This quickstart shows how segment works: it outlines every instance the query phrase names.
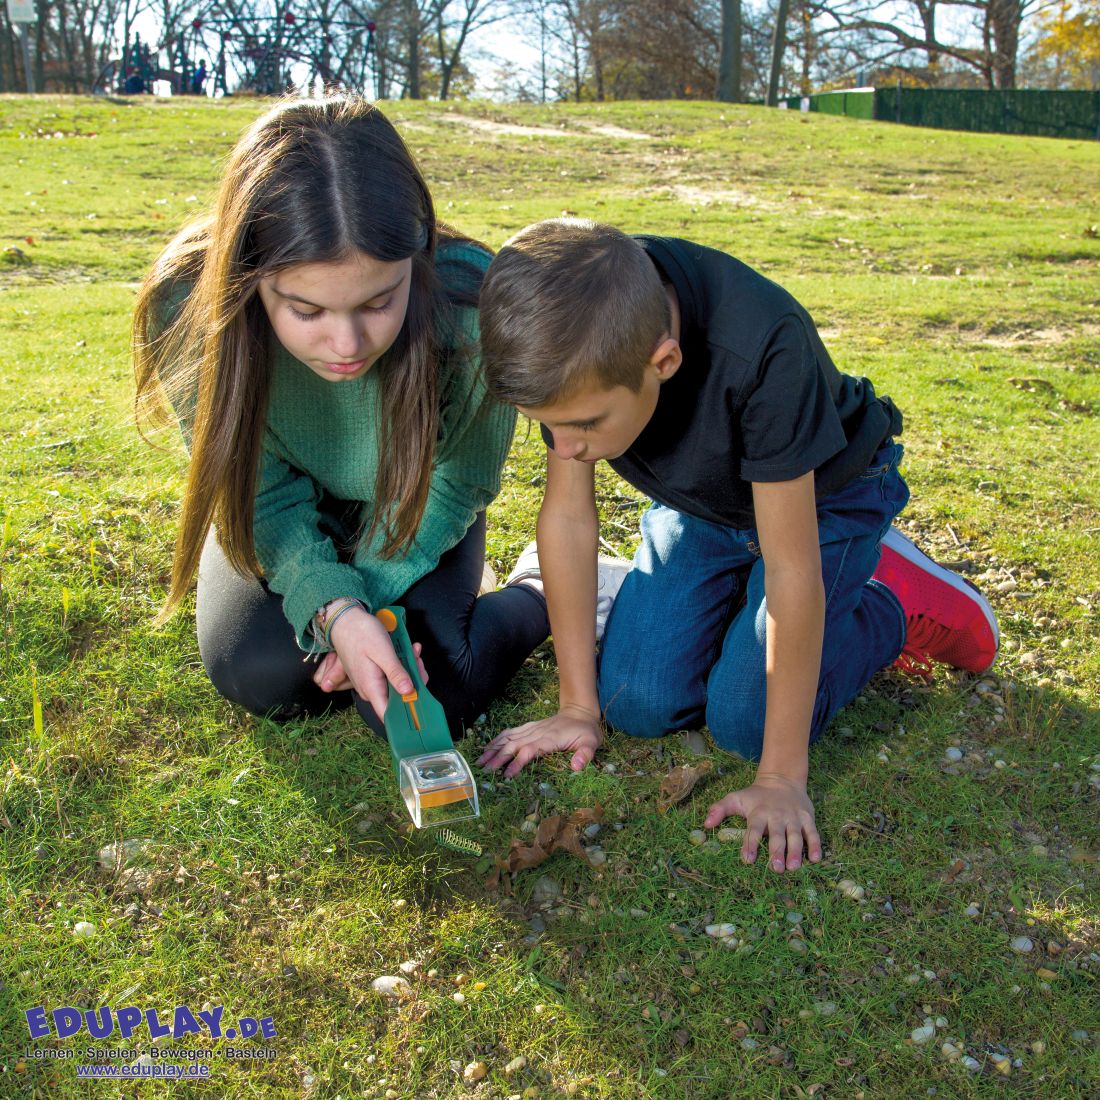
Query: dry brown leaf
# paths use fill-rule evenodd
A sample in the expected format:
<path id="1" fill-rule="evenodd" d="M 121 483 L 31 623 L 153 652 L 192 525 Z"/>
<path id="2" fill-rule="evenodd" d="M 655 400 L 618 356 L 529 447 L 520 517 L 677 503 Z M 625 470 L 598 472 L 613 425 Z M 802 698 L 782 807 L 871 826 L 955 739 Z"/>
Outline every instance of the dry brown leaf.
<path id="1" fill-rule="evenodd" d="M 594 808 L 583 808 L 573 811 L 567 818 L 560 815 L 551 815 L 540 822 L 533 839 L 529 844 L 518 838 L 512 840 L 508 854 L 503 860 L 499 860 L 485 882 L 486 889 L 495 890 L 501 886 L 503 876 L 530 869 L 540 865 L 556 851 L 563 850 L 586 862 L 587 858 L 581 839 L 581 831 L 591 824 L 600 822 L 603 817 L 603 807 L 597 804 Z M 511 885 L 509 880 L 505 879 L 505 886 Z"/>
<path id="2" fill-rule="evenodd" d="M 658 811 L 664 813 L 671 807 L 687 798 L 701 778 L 712 770 L 713 762 L 708 760 L 695 765 L 683 765 L 674 767 L 662 781 L 658 792 Z"/>

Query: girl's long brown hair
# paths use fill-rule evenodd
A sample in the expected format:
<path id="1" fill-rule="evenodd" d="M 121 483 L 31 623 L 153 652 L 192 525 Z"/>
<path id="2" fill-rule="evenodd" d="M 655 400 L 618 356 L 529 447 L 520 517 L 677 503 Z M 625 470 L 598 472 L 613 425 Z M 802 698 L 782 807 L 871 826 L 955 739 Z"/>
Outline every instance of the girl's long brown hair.
<path id="1" fill-rule="evenodd" d="M 436 278 L 434 262 L 438 233 L 431 196 L 416 163 L 392 124 L 371 103 L 355 97 L 332 96 L 317 100 L 286 100 L 255 123 L 233 149 L 211 215 L 183 229 L 163 252 L 140 288 L 133 324 L 136 388 L 135 410 L 140 424 L 166 419 L 168 397 L 190 439 L 190 456 L 169 590 L 161 618 L 171 614 L 190 586 L 211 523 L 230 564 L 242 574 L 261 574 L 253 537 L 254 501 L 270 385 L 272 332 L 256 288 L 264 277 L 295 265 L 342 260 L 358 250 L 384 263 L 413 257 L 408 313 L 396 343 L 372 369 L 381 372 L 381 406 L 378 417 L 379 461 L 368 539 L 382 525 L 385 558 L 408 549 L 426 506 L 438 425 L 439 327 L 450 305 Z"/>

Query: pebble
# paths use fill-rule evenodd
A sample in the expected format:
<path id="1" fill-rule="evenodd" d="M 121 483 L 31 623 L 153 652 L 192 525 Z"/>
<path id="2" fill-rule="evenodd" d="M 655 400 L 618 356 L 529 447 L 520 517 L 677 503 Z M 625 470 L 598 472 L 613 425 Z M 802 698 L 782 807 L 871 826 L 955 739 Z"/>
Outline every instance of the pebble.
<path id="1" fill-rule="evenodd" d="M 537 880 L 533 888 L 531 901 L 534 906 L 547 906 L 562 897 L 562 889 L 559 883 L 550 876 L 544 875 Z"/>
<path id="2" fill-rule="evenodd" d="M 960 1049 L 952 1043 L 948 1041 L 941 1044 L 941 1054 L 950 1060 L 957 1060 L 962 1053 Z"/>
<path id="3" fill-rule="evenodd" d="M 488 1070 L 486 1064 L 481 1061 L 469 1063 L 463 1071 L 463 1079 L 468 1084 L 472 1084 L 483 1079 L 487 1076 Z"/>
<path id="4" fill-rule="evenodd" d="M 946 1018 L 942 1016 L 937 1016 L 934 1022 L 937 1029 L 942 1029 L 948 1027 L 948 1022 Z"/>
<path id="5" fill-rule="evenodd" d="M 408 960 L 399 964 L 399 969 L 402 973 L 407 975 L 415 972 L 419 968 L 420 964 L 415 960 Z"/>
<path id="6" fill-rule="evenodd" d="M 707 935 L 713 938 L 720 939 L 724 939 L 733 935 L 736 929 L 734 924 L 730 923 L 719 923 L 707 925 L 705 929 Z"/>
<path id="7" fill-rule="evenodd" d="M 728 827 L 717 830 L 717 840 L 721 843 L 739 843 L 743 842 L 746 834 L 746 830 L 742 828 L 737 828 Z"/>
<path id="8" fill-rule="evenodd" d="M 600 846 L 594 846 L 587 850 L 587 856 L 590 866 L 597 867 L 603 866 L 607 861 L 608 857 L 606 852 Z"/>
<path id="9" fill-rule="evenodd" d="M 153 876 L 146 868 L 130 867 L 122 871 L 117 882 L 126 894 L 144 894 L 152 884 Z"/>
<path id="10" fill-rule="evenodd" d="M 928 1042 L 935 1034 L 935 1027 L 926 1025 L 913 1029 L 910 1036 L 911 1040 L 917 1045 L 921 1045 Z"/>
<path id="11" fill-rule="evenodd" d="M 1007 1076 L 1011 1074 L 1012 1066 L 1011 1060 L 1007 1055 L 999 1054 L 994 1054 L 991 1059 L 993 1065 L 996 1070 L 1003 1075 Z"/>
<path id="12" fill-rule="evenodd" d="M 455 992 L 452 996 L 452 1000 L 457 1004 L 461 1005 L 464 1004 L 466 999 L 464 994 L 460 992 Z"/>
<path id="13" fill-rule="evenodd" d="M 707 755 L 709 752 L 709 748 L 703 735 L 697 730 L 687 731 L 683 734 L 681 739 L 686 749 L 696 755 Z"/>
<path id="14" fill-rule="evenodd" d="M 383 975 L 374 979 L 371 984 L 371 989 L 388 998 L 403 998 L 411 995 L 411 987 L 406 978 L 399 976 Z"/>
<path id="15" fill-rule="evenodd" d="M 1070 1039 L 1075 1042 L 1088 1042 L 1090 1037 L 1088 1031 L 1081 1029 L 1076 1029 L 1070 1032 Z"/>
<path id="16" fill-rule="evenodd" d="M 965 915 L 972 918 L 976 918 L 980 916 L 980 906 L 976 903 L 970 903 L 965 910 Z"/>
<path id="17" fill-rule="evenodd" d="M 788 948 L 797 954 L 804 955 L 808 953 L 808 946 L 800 937 L 792 937 L 788 942 Z"/>
<path id="18" fill-rule="evenodd" d="M 600 833 L 602 826 L 598 823 L 592 823 L 584 829 L 583 834 L 587 839 L 594 839 Z"/>
<path id="19" fill-rule="evenodd" d="M 524 1069 L 527 1064 L 527 1057 L 520 1055 L 510 1061 L 504 1066 L 503 1070 L 505 1077 L 510 1077 Z"/>
<path id="20" fill-rule="evenodd" d="M 842 879 L 837 884 L 836 889 L 844 896 L 852 900 L 860 901 L 865 898 L 865 891 L 864 887 L 849 879 Z"/>
<path id="21" fill-rule="evenodd" d="M 970 1056 L 965 1056 L 960 1059 L 960 1062 L 969 1072 L 974 1073 L 980 1072 L 981 1066 L 977 1060 Z"/>
<path id="22" fill-rule="evenodd" d="M 817 1001 L 813 1003 L 813 1008 L 816 1015 L 824 1017 L 828 1017 L 835 1014 L 838 1006 L 835 1002 L 827 1001 Z"/>
<path id="23" fill-rule="evenodd" d="M 742 1039 L 740 1044 L 743 1049 L 750 1052 L 758 1049 L 759 1043 L 751 1037 L 746 1037 Z"/>
<path id="24" fill-rule="evenodd" d="M 1017 953 L 1024 954 L 1030 953 L 1034 948 L 1034 944 L 1031 939 L 1025 936 L 1017 936 L 1012 938 L 1009 945 L 1012 950 Z"/>
<path id="25" fill-rule="evenodd" d="M 559 795 L 558 791 L 550 784 L 546 782 L 540 782 L 538 786 L 539 794 L 543 797 L 549 799 L 557 799 Z"/>
<path id="26" fill-rule="evenodd" d="M 962 750 L 956 747 L 949 747 L 944 754 L 947 760 L 954 762 L 962 761 L 964 754 Z"/>
<path id="27" fill-rule="evenodd" d="M 707 841 L 707 835 L 702 829 L 693 829 L 688 836 L 689 843 L 695 846 L 701 846 Z"/>
<path id="28" fill-rule="evenodd" d="M 95 936 L 96 932 L 96 927 L 94 923 L 86 921 L 80 921 L 75 924 L 72 931 L 73 935 L 79 938 L 91 938 Z"/>
<path id="29" fill-rule="evenodd" d="M 786 915 L 787 922 L 794 924 L 800 924 L 803 920 L 803 914 L 798 911 L 789 911 Z"/>
<path id="30" fill-rule="evenodd" d="M 130 839 L 119 842 L 111 843 L 101 848 L 97 854 L 97 861 L 100 868 L 106 871 L 114 871 L 119 868 L 128 866 L 131 862 L 145 853 L 148 841 L 140 839 Z"/>
<path id="31" fill-rule="evenodd" d="M 1044 1041 L 1040 1040 L 1035 1040 L 1030 1045 L 1031 1052 L 1036 1055 L 1041 1055 L 1045 1053 L 1046 1045 Z"/>

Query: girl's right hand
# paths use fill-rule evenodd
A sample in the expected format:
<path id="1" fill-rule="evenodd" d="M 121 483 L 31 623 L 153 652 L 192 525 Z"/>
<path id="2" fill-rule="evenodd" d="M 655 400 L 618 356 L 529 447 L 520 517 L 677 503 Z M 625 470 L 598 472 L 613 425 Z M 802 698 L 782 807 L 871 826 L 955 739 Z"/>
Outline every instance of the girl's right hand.
<path id="1" fill-rule="evenodd" d="M 583 708 L 567 705 L 550 718 L 539 720 L 503 731 L 487 745 L 477 763 L 492 772 L 503 766 L 505 778 L 511 778 L 531 761 L 553 752 L 571 751 L 570 767 L 575 771 L 583 769 L 593 758 L 603 739 L 598 716 Z"/>
<path id="2" fill-rule="evenodd" d="M 323 690 L 334 691 L 348 686 L 372 705 L 380 721 L 384 719 L 390 684 L 402 695 L 413 689 L 412 681 L 401 663 L 385 628 L 376 616 L 361 608 L 354 608 L 341 615 L 332 630 L 331 637 L 334 653 L 327 654 L 319 666 L 314 678 Z M 416 653 L 420 675 L 426 684 L 427 675 L 420 657 L 421 645 L 415 644 L 413 648 Z"/>

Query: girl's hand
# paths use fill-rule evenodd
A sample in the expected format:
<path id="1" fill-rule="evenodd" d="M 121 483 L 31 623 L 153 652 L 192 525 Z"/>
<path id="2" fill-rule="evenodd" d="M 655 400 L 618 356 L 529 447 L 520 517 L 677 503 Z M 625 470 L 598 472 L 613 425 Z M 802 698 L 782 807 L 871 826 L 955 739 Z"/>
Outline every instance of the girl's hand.
<path id="1" fill-rule="evenodd" d="M 324 692 L 352 689 L 371 704 L 379 718 L 383 721 L 388 699 L 389 684 L 403 694 L 413 689 L 411 679 L 399 660 L 388 633 L 376 616 L 355 607 L 341 616 L 333 628 L 331 638 L 334 650 L 323 657 L 312 678 Z M 426 685 L 428 677 L 421 658 L 421 643 L 413 644 L 421 677 Z"/>
<path id="2" fill-rule="evenodd" d="M 492 772 L 506 764 L 504 774 L 508 779 L 519 773 L 528 762 L 555 751 L 572 751 L 571 768 L 578 772 L 591 761 L 602 741 L 599 719 L 586 710 L 567 706 L 554 716 L 503 731 L 487 745 L 477 763 Z"/>
<path id="3" fill-rule="evenodd" d="M 760 839 L 767 834 L 770 865 L 774 871 L 795 870 L 801 866 L 804 840 L 809 860 L 816 863 L 822 859 L 821 841 L 815 826 L 813 806 L 802 785 L 783 776 L 758 772 L 753 785 L 733 792 L 709 808 L 704 824 L 708 828 L 714 828 L 732 814 L 747 819 L 746 837 L 741 852 L 743 861 L 750 864 L 755 861 Z"/>

